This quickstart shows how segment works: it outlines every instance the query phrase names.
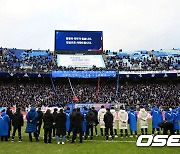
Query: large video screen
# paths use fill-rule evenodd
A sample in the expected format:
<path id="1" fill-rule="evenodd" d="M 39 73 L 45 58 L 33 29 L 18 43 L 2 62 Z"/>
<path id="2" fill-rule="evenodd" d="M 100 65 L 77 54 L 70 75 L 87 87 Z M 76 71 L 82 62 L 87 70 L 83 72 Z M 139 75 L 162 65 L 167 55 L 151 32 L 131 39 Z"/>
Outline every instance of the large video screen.
<path id="1" fill-rule="evenodd" d="M 83 68 L 81 67 L 88 68 L 92 68 L 94 66 L 98 67 L 105 68 L 105 65 L 102 55 L 73 55 L 61 54 L 57 54 L 57 64 L 59 68 L 59 66 L 72 67 L 76 67 Z"/>
<path id="2" fill-rule="evenodd" d="M 55 51 L 81 51 L 86 52 L 90 51 L 101 52 L 103 51 L 103 32 L 101 31 L 66 31 L 56 30 L 55 33 Z"/>

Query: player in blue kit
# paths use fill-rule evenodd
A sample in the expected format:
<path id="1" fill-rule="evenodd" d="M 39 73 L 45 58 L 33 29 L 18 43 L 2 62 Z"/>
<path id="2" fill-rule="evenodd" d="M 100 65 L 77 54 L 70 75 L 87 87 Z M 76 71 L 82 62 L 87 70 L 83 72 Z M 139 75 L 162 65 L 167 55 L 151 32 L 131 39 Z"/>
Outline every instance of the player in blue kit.
<path id="1" fill-rule="evenodd" d="M 180 126 L 180 105 L 178 108 L 178 118 L 179 128 Z"/>
<path id="2" fill-rule="evenodd" d="M 165 120 L 169 122 L 173 122 L 174 117 L 173 112 L 168 109 L 167 109 L 165 113 Z"/>
<path id="3" fill-rule="evenodd" d="M 159 135 L 160 133 L 160 126 L 159 128 L 158 123 L 162 122 L 163 120 L 162 113 L 158 107 L 156 106 L 151 110 L 152 122 L 152 133 L 154 136 L 155 128 L 158 133 Z"/>
<path id="4" fill-rule="evenodd" d="M 137 136 L 137 115 L 132 106 L 128 114 L 129 119 L 130 131 L 130 135 L 131 133 L 130 137 L 133 137 L 133 130 L 135 132 L 136 138 Z"/>
<path id="5" fill-rule="evenodd" d="M 66 110 L 66 132 L 69 132 L 70 128 L 70 110 L 69 106 Z"/>
<path id="6" fill-rule="evenodd" d="M 173 114 L 173 118 L 174 116 L 173 121 L 174 126 L 174 130 L 179 136 L 179 127 L 180 129 L 178 122 L 178 110 L 177 112 L 176 108 L 173 108 L 172 112 Z"/>
<path id="7" fill-rule="evenodd" d="M 83 125 L 82 128 L 83 136 L 85 136 L 85 135 L 87 124 L 86 118 L 88 111 L 86 107 L 84 107 L 82 111 L 82 113 L 84 117 Z"/>

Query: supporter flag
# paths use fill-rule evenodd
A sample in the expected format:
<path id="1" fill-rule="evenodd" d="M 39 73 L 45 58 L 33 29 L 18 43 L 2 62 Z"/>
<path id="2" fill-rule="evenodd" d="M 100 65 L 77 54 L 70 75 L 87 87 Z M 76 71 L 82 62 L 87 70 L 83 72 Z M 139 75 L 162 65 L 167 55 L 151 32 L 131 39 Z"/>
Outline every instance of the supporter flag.
<path id="1" fill-rule="evenodd" d="M 75 102 L 79 101 L 78 100 L 77 96 L 73 96 L 73 101 Z"/>

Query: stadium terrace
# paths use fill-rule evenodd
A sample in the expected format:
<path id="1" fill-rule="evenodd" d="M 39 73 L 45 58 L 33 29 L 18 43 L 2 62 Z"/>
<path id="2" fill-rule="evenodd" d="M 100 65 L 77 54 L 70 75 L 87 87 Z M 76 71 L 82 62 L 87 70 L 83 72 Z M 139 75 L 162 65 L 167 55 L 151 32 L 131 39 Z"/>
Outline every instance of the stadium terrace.
<path id="1" fill-rule="evenodd" d="M 69 142 L 73 143 L 78 142 L 82 143 L 89 140 L 92 141 L 100 136 L 107 141 L 115 141 L 120 142 L 119 138 L 137 138 L 139 134 L 146 135 L 150 132 L 154 135 L 158 134 L 169 135 L 179 134 L 179 121 L 180 84 L 179 80 L 180 68 L 180 58 L 179 49 L 152 51 L 146 51 L 146 50 L 130 52 L 120 51 L 116 52 L 104 51 L 100 54 L 67 54 L 62 54 L 46 50 L 28 50 L 12 48 L 0 48 L 0 88 L 0 112 L 0 131 L 1 141 L 7 141 L 16 142 L 16 131 L 18 131 L 18 138 L 19 142 L 24 142 L 24 133 L 21 134 L 21 130 L 24 126 L 24 120 L 26 124 L 25 133 L 28 133 L 29 142 L 33 142 L 33 134 L 36 142 L 42 141 L 46 144 L 53 143 L 56 136 L 56 143 L 64 145 Z M 42 124 L 44 124 L 44 136 L 42 140 L 41 136 Z M 138 142 L 137 146 L 143 145 Z M 152 120 L 152 124 L 148 123 Z M 79 140 L 77 135 L 79 132 Z M 129 142 L 135 142 L 134 140 Z"/>

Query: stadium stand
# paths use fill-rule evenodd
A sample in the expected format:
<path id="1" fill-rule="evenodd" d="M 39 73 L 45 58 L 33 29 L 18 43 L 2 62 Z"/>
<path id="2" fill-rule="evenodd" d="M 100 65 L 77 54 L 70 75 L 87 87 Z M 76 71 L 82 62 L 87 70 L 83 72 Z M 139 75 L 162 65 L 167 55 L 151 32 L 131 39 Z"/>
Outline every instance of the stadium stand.
<path id="1" fill-rule="evenodd" d="M 112 52 L 108 50 L 104 53 L 103 57 L 106 65 L 106 68 L 98 68 L 94 66 L 94 67 L 87 70 L 107 70 L 130 71 L 152 71 L 175 70 L 180 70 L 180 50 L 178 49 L 173 49 L 171 50 L 149 51 L 145 50 L 139 51 L 126 51 Z M 52 52 L 51 52 L 47 50 L 34 50 L 30 49 L 30 50 L 17 49 L 13 48 L 14 49 L 1 48 L 2 55 L 1 70 L 19 71 L 42 72 L 48 72 L 52 70 L 74 70 L 78 68 L 71 67 L 67 67 L 61 66 L 57 67 L 56 58 L 54 58 Z M 79 67 L 78 70 L 80 69 Z"/>
<path id="2" fill-rule="evenodd" d="M 64 105 L 73 101 L 74 92 L 78 99 L 77 103 L 119 103 L 123 104 L 128 108 L 132 105 L 139 106 L 143 104 L 150 108 L 155 104 L 158 104 L 164 106 L 178 106 L 180 99 L 180 85 L 178 82 L 172 83 L 167 82 L 159 83 L 150 83 L 152 82 L 138 84 L 130 82 L 117 84 L 116 82 L 116 77 L 111 81 L 105 80 L 105 84 L 97 84 L 96 80 L 91 83 L 83 83 L 80 80 L 71 85 L 75 88 L 73 92 L 72 89 L 68 83 L 53 84 L 53 82 L 43 83 L 36 81 L 32 83 L 25 83 L 17 82 L 17 78 L 14 82 L 0 82 L 0 106 L 8 106 L 19 105 L 25 108 L 30 105 L 41 106 L 49 106 Z M 119 50 L 119 52 L 104 51 L 103 56 L 106 66 L 106 68 L 98 68 L 94 66 L 94 67 L 88 70 L 101 70 L 130 71 L 161 71 L 180 70 L 180 49 L 173 49 L 171 50 L 149 51 L 145 50 L 128 52 Z M 0 72 L 7 72 L 11 73 L 16 72 L 41 73 L 41 72 L 50 74 L 52 70 L 76 70 L 76 68 L 57 67 L 56 59 L 52 52 L 48 50 L 28 50 L 12 48 L 0 48 L 2 59 L 0 63 Z M 39 73 L 38 77 L 41 77 Z M 119 80 L 118 76 L 117 80 Z"/>
<path id="3" fill-rule="evenodd" d="M 174 70 L 172 69 L 179 70 L 180 68 L 180 60 L 179 55 L 180 57 L 180 52 L 179 50 L 172 50 L 168 52 L 162 51 L 149 51 L 144 50 L 140 51 L 133 51 L 129 53 L 127 52 L 112 52 L 108 51 L 106 52 L 107 58 L 107 68 L 111 69 L 115 69 L 121 71 L 135 71 L 139 70 L 144 71 L 153 71 L 162 70 L 160 71 L 167 70 Z M 176 55 L 174 52 L 176 51 Z"/>
<path id="4" fill-rule="evenodd" d="M 24 108 L 28 107 L 29 105 L 42 106 L 58 106 L 65 105 L 73 101 L 74 94 L 76 95 L 78 99 L 77 103 L 108 103 L 115 104 L 117 103 L 124 104 L 128 110 L 132 105 L 138 107 L 144 105 L 149 109 L 155 104 L 161 106 L 178 106 L 180 101 L 180 85 L 178 80 L 175 82 L 169 82 L 167 78 L 165 81 L 148 82 L 144 81 L 138 81 L 131 82 L 127 81 L 120 84 L 117 97 L 115 97 L 116 93 L 116 81 L 112 79 L 104 79 L 101 83 L 99 90 L 97 85 L 96 78 L 92 81 L 88 80 L 85 81 L 81 79 L 74 79 L 72 83 L 72 87 L 74 88 L 74 93 L 72 91 L 70 86 L 67 81 L 67 79 L 62 79 L 61 81 L 54 84 L 56 91 L 54 91 L 50 81 L 41 82 L 42 78 L 37 81 L 28 81 L 14 80 L 14 82 L 10 81 L 6 82 L 2 81 L 0 84 L 0 106 L 14 106 L 12 105 L 20 106 Z"/>
<path id="5" fill-rule="evenodd" d="M 53 61 L 53 56 L 51 52 L 47 50 L 33 50 L 15 49 L 17 48 L 9 49 L 6 48 L 2 49 L 4 54 L 3 56 L 3 60 L 1 63 L 1 70 L 5 71 L 9 70 L 14 71 L 22 71 L 39 72 L 47 72 L 51 70 L 52 70 L 54 64 Z"/>

